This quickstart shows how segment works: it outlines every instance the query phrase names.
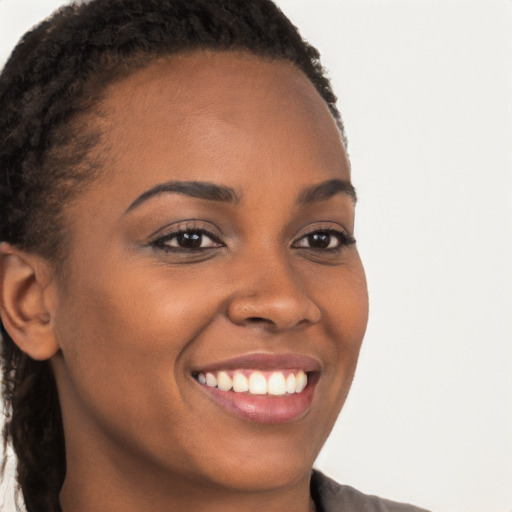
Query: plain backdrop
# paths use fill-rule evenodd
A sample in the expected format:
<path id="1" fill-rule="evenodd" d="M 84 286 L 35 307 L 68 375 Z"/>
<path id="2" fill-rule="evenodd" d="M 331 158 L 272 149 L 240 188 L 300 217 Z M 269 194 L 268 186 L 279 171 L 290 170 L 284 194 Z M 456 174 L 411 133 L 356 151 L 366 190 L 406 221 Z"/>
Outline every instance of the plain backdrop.
<path id="1" fill-rule="evenodd" d="M 333 81 L 348 134 L 354 181 L 360 197 L 356 235 L 368 275 L 372 315 L 352 391 L 338 422 L 316 465 L 324 472 L 363 491 L 414 503 L 438 512 L 512 512 L 512 1 L 504 0 L 279 0 L 279 5 L 300 28 L 303 35 L 322 51 L 323 61 Z M 19 35 L 64 2 L 56 0 L 0 0 L 0 60 L 3 64 Z M 11 482 L 8 474 L 0 494 L 0 509 L 10 512 Z"/>

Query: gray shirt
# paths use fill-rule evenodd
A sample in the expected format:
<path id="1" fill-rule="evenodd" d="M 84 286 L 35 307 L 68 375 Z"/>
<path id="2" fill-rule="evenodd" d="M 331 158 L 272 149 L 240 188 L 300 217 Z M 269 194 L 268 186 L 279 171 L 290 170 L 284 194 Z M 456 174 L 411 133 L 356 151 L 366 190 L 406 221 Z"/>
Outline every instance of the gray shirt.
<path id="1" fill-rule="evenodd" d="M 349 486 L 339 484 L 324 475 L 318 471 L 313 470 L 311 481 L 311 494 L 316 506 L 317 512 L 428 512 L 428 511 L 407 504 L 397 503 L 374 496 L 366 495 Z"/>

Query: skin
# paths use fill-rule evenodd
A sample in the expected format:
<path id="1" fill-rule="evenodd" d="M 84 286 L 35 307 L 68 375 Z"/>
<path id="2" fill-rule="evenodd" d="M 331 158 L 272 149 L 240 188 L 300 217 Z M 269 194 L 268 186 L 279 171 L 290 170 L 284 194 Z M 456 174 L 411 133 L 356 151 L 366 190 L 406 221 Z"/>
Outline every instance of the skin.
<path id="1" fill-rule="evenodd" d="M 51 360 L 61 400 L 66 440 L 67 474 L 60 498 L 64 512 L 106 511 L 273 510 L 305 512 L 310 509 L 309 482 L 311 468 L 336 419 L 349 391 L 366 325 L 368 308 L 365 275 L 355 244 L 335 251 L 309 247 L 308 232 L 329 229 L 354 234 L 354 201 L 346 192 L 306 205 L 296 203 L 303 188 L 334 179 L 350 181 L 349 166 L 336 125 L 325 104 L 308 79 L 290 64 L 234 53 L 196 53 L 159 60 L 131 76 L 108 87 L 100 107 L 104 143 L 99 150 L 104 169 L 101 177 L 64 210 L 71 250 L 64 269 L 48 278 L 38 309 L 52 333 L 55 347 Z M 300 353 L 318 360 L 322 370 L 308 413 L 293 421 L 275 425 L 252 422 L 235 416 L 211 400 L 191 376 L 193 369 L 253 352 L 276 354 Z M 209 182 L 229 187 L 240 197 L 233 203 L 193 198 L 177 193 L 158 194 L 128 211 L 130 205 L 145 191 L 170 180 Z M 194 252 L 166 250 L 154 241 L 176 228 L 204 228 L 216 235 L 217 243 L 203 237 L 205 249 Z M 49 340 L 39 358 L 45 358 L 52 345 Z"/>

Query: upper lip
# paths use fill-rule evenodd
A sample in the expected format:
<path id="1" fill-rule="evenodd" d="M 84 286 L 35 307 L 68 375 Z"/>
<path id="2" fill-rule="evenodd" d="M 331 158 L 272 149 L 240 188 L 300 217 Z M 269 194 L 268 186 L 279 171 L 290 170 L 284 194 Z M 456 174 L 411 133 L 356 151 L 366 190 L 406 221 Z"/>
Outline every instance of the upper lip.
<path id="1" fill-rule="evenodd" d="M 193 371 L 199 372 L 244 369 L 252 369 L 264 371 L 283 369 L 301 369 L 307 372 L 313 372 L 320 371 L 322 366 L 318 360 L 312 357 L 296 353 L 282 353 L 278 354 L 268 353 L 253 353 L 246 354 L 226 360 L 203 365 Z"/>

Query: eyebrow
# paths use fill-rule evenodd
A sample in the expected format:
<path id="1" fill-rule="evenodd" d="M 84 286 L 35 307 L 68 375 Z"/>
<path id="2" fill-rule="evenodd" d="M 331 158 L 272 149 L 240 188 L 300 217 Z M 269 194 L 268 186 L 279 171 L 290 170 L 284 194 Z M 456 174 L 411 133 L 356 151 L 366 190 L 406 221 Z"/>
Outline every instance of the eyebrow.
<path id="1" fill-rule="evenodd" d="M 207 182 L 193 181 L 169 181 L 155 186 L 144 192 L 133 201 L 124 213 L 128 213 L 153 197 L 167 193 L 175 193 L 185 195 L 189 197 L 213 201 L 236 204 L 240 202 L 240 196 L 230 187 Z M 340 193 L 348 195 L 355 204 L 357 197 L 355 189 L 349 181 L 337 179 L 333 179 L 321 183 L 304 188 L 299 195 L 297 203 L 303 205 L 308 205 L 312 203 L 327 200 Z"/>
<path id="2" fill-rule="evenodd" d="M 307 187 L 303 189 L 299 196 L 298 203 L 303 205 L 307 205 L 316 202 L 327 200 L 340 193 L 348 195 L 355 204 L 357 201 L 357 196 L 355 188 L 349 181 L 338 179 L 332 179 L 319 184 Z"/>
<path id="3" fill-rule="evenodd" d="M 153 197 L 166 193 L 176 193 L 199 199 L 231 203 L 237 204 L 241 199 L 232 188 L 207 182 L 191 181 L 170 181 L 158 185 L 144 192 L 133 201 L 127 209 L 126 213 L 136 208 Z"/>

